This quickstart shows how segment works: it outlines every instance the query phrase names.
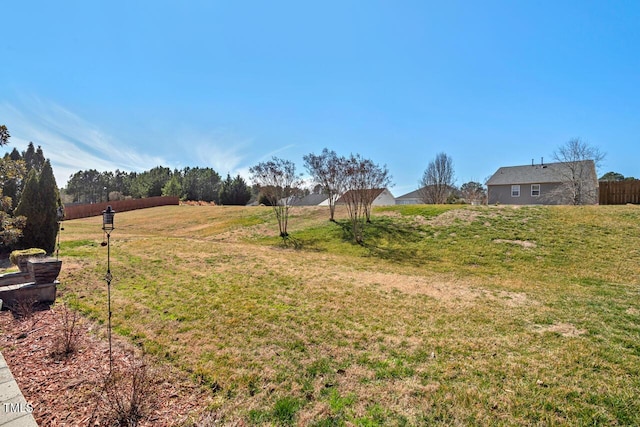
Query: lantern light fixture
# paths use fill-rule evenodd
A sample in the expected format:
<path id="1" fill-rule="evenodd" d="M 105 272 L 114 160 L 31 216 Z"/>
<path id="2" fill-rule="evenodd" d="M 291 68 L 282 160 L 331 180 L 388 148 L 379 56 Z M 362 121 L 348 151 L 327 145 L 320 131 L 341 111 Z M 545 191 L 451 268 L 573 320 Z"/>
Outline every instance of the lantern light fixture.
<path id="1" fill-rule="evenodd" d="M 103 212 L 103 224 L 102 229 L 107 237 L 107 241 L 103 243 L 103 247 L 106 242 L 107 250 L 107 271 L 105 277 L 107 284 L 108 308 L 108 327 L 109 349 L 109 358 L 110 374 L 113 367 L 112 349 L 111 328 L 111 319 L 112 315 L 111 306 L 111 282 L 113 277 L 110 270 L 110 234 L 114 229 L 114 220 L 115 212 L 110 205 Z"/>

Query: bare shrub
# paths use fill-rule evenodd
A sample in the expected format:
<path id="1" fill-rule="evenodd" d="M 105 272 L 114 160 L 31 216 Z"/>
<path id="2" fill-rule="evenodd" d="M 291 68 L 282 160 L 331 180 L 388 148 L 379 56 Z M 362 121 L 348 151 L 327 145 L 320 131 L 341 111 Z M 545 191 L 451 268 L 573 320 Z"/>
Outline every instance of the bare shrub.
<path id="1" fill-rule="evenodd" d="M 77 312 L 68 308 L 66 304 L 62 304 L 62 308 L 59 312 L 57 318 L 59 326 L 56 330 L 56 336 L 54 340 L 54 344 L 52 354 L 53 357 L 58 360 L 66 358 L 76 351 L 77 341 L 79 335 L 79 331 L 77 327 L 78 321 L 78 316 Z"/>
<path id="2" fill-rule="evenodd" d="M 134 427 L 147 416 L 154 404 L 154 386 L 149 370 L 143 360 L 134 360 L 123 368 L 116 368 L 110 372 L 104 380 L 103 385 L 102 399 L 110 425 Z"/>
<path id="3" fill-rule="evenodd" d="M 9 307 L 14 317 L 18 320 L 24 321 L 29 320 L 33 320 L 37 307 L 38 301 L 31 297 L 20 297 L 15 300 Z"/>

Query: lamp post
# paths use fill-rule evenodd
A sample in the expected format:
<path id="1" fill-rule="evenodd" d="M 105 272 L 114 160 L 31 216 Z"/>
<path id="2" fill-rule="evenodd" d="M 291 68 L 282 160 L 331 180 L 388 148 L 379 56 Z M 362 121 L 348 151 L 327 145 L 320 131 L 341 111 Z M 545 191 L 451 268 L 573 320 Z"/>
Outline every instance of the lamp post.
<path id="1" fill-rule="evenodd" d="M 57 210 L 58 235 L 57 238 L 56 256 L 56 260 L 60 259 L 59 258 L 60 242 L 60 235 L 62 230 L 65 230 L 62 226 L 62 222 L 64 218 L 64 206 L 60 205 Z"/>
<path id="2" fill-rule="evenodd" d="M 110 205 L 102 212 L 103 216 L 103 226 L 102 228 L 107 237 L 107 241 L 106 243 L 108 252 L 107 261 L 107 272 L 105 278 L 107 283 L 108 299 L 108 328 L 109 350 L 109 360 L 110 372 L 111 374 L 113 361 L 112 356 L 111 324 L 111 318 L 112 316 L 111 307 L 110 288 L 112 279 L 112 275 L 110 269 L 110 234 L 114 229 L 114 220 L 115 212 Z"/>

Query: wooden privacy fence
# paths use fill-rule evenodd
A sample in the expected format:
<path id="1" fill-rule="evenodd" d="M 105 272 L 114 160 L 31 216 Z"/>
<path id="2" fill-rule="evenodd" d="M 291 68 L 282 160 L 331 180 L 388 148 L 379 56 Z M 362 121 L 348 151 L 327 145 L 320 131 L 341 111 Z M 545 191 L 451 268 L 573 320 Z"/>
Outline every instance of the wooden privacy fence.
<path id="1" fill-rule="evenodd" d="M 619 181 L 615 182 L 611 181 L 603 181 L 599 183 L 599 205 L 606 205 L 635 204 L 640 204 L 640 180 L 630 180 L 628 181 Z"/>
<path id="2" fill-rule="evenodd" d="M 65 206 L 65 220 L 75 219 L 101 215 L 103 210 L 109 205 L 117 212 L 121 212 L 152 207 L 170 205 L 179 205 L 179 197 L 161 196 L 163 197 L 152 197 L 140 199 L 132 199 L 79 205 Z"/>

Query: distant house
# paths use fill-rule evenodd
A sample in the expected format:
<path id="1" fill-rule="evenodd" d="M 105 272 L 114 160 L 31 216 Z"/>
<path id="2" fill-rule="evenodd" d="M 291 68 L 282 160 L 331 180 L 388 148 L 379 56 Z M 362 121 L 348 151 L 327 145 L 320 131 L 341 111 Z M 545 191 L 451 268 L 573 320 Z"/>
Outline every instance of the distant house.
<path id="1" fill-rule="evenodd" d="M 292 206 L 328 206 L 329 204 L 328 195 L 324 194 L 313 193 L 306 196 L 299 198 L 294 199 L 291 203 Z"/>
<path id="2" fill-rule="evenodd" d="M 598 185 L 595 164 L 591 159 L 583 161 L 528 165 L 524 166 L 500 167 L 486 183 L 488 191 L 488 204 L 528 205 L 533 204 L 575 204 L 576 199 L 581 204 L 596 204 Z"/>
<path id="3" fill-rule="evenodd" d="M 429 193 L 428 189 L 433 187 L 423 187 L 418 189 L 397 198 L 395 203 L 398 205 L 419 204 L 425 204 L 428 199 Z M 454 187 L 447 187 L 445 191 L 446 191 L 447 197 L 453 195 L 459 198 L 461 196 L 459 190 Z"/>
<path id="4" fill-rule="evenodd" d="M 422 189 L 418 189 L 403 195 L 395 199 L 395 205 L 401 205 L 420 204 L 424 203 L 422 195 L 421 196 Z"/>
<path id="5" fill-rule="evenodd" d="M 372 192 L 371 196 L 373 199 L 372 206 L 387 206 L 395 204 L 395 198 L 390 191 L 386 188 L 382 188 L 378 189 L 372 189 L 367 191 Z M 336 201 L 336 205 L 345 204 L 345 200 L 348 200 L 351 194 L 352 190 L 349 190 L 344 194 Z"/>

